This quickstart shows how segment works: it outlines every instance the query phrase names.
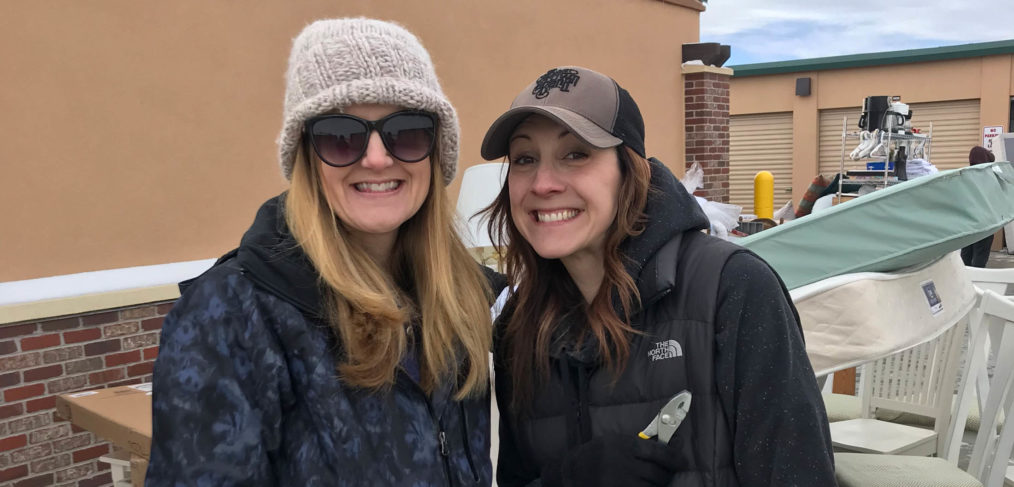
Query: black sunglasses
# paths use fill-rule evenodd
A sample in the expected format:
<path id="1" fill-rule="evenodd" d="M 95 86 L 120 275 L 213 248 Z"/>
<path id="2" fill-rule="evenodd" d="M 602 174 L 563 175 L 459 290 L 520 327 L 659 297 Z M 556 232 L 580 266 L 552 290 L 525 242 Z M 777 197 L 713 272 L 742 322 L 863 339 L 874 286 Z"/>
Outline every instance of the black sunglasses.
<path id="1" fill-rule="evenodd" d="M 304 124 L 304 131 L 310 144 L 320 159 L 325 163 L 334 167 L 344 167 L 353 164 L 361 159 L 366 151 L 371 132 L 376 130 L 380 135 L 383 145 L 392 156 L 401 161 L 409 163 L 418 162 L 431 155 L 435 144 L 436 115 L 421 111 L 400 111 L 388 115 L 376 121 L 372 121 L 345 114 L 324 115 L 306 120 Z"/>

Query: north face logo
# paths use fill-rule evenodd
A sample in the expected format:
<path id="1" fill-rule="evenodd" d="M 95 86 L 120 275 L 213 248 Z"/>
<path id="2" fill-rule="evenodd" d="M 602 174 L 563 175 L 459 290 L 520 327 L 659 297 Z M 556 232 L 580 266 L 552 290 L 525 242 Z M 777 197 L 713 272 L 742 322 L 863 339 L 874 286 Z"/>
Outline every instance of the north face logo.
<path id="1" fill-rule="evenodd" d="M 649 356 L 651 361 L 655 361 L 683 356 L 682 347 L 676 340 L 665 340 L 667 341 L 655 342 L 655 348 L 649 351 Z"/>

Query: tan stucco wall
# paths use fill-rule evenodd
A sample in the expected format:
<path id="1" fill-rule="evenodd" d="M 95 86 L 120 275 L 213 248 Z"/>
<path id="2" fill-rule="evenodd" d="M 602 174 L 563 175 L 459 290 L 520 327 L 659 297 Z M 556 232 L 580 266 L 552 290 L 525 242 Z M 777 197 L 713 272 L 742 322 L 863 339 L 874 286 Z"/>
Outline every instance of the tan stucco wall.
<path id="1" fill-rule="evenodd" d="M 981 99 L 980 126 L 1008 125 L 1011 97 L 1014 93 L 1014 68 L 1011 55 L 992 56 L 922 63 L 779 74 L 733 78 L 730 83 L 730 115 L 793 111 L 793 201 L 799 200 L 817 171 L 818 139 L 819 110 L 861 105 L 864 98 L 870 95 L 898 95 L 907 103 L 971 99 Z M 811 95 L 807 97 L 794 96 L 795 78 L 811 77 Z"/>
<path id="2" fill-rule="evenodd" d="M 462 128 L 462 167 L 480 162 L 479 144 L 487 126 L 529 81 L 554 65 L 580 64 L 612 75 L 639 100 L 648 127 L 648 150 L 682 173 L 683 121 L 680 45 L 699 41 L 698 10 L 654 0 L 518 0 L 514 1 L 436 0 L 408 2 L 345 1 L 245 2 L 164 2 L 51 0 L 44 2 L 5 2 L 0 8 L 5 27 L 0 30 L 0 118 L 2 178 L 0 184 L 0 281 L 215 257 L 235 246 L 260 202 L 285 188 L 275 162 L 283 89 L 283 75 L 291 40 L 306 23 L 316 18 L 361 15 L 397 20 L 416 33 L 430 50 L 446 92 L 459 111 Z M 450 190 L 456 198 L 457 180 Z"/>

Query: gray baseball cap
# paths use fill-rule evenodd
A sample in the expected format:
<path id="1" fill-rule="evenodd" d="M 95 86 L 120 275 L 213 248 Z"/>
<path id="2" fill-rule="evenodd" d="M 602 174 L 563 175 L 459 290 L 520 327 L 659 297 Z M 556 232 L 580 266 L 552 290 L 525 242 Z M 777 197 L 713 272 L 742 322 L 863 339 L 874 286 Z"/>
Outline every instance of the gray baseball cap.
<path id="1" fill-rule="evenodd" d="M 644 124 L 638 107 L 627 91 L 622 88 L 611 78 L 590 69 L 574 66 L 564 66 L 551 69 L 525 88 L 514 100 L 510 109 L 499 117 L 489 128 L 482 143 L 481 154 L 484 159 L 493 160 L 507 156 L 510 137 L 519 123 L 532 114 L 543 115 L 569 128 L 578 137 L 596 148 L 608 148 L 624 144 L 645 158 L 644 141 Z"/>

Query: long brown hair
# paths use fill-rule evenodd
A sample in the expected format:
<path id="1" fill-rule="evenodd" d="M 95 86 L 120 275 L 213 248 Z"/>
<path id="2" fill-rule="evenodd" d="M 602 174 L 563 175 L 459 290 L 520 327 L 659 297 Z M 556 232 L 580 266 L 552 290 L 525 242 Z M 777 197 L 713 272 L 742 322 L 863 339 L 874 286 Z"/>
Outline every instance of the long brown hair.
<path id="1" fill-rule="evenodd" d="M 616 218 L 607 230 L 604 248 L 604 278 L 594 298 L 587 303 L 559 259 L 544 259 L 538 255 L 517 229 L 511 215 L 508 182 L 488 209 L 490 235 L 500 244 L 501 256 L 510 284 L 516 287 L 512 296 L 513 312 L 504 326 L 503 335 L 508 347 L 505 351 L 512 377 L 514 410 L 524 410 L 531 400 L 537 383 L 548 378 L 550 345 L 563 315 L 568 312 L 582 313 L 586 326 L 580 332 L 579 339 L 589 335 L 597 339 L 599 353 L 605 365 L 615 376 L 625 367 L 629 354 L 630 334 L 635 332 L 628 318 L 639 298 L 635 282 L 626 271 L 619 246 L 627 238 L 643 231 L 643 220 L 650 182 L 650 164 L 631 149 L 621 146 L 616 149 L 621 171 Z M 617 306 L 622 312 L 622 317 L 617 315 Z"/>
<path id="2" fill-rule="evenodd" d="M 382 389 L 394 384 L 397 369 L 408 345 L 405 327 L 409 320 L 419 319 L 422 350 L 420 358 L 421 386 L 429 394 L 446 381 L 458 381 L 457 399 L 485 393 L 488 383 L 488 353 L 491 341 L 491 323 L 489 311 L 489 288 L 486 280 L 460 240 L 454 222 L 454 211 L 447 198 L 440 169 L 439 146 L 430 158 L 432 172 L 428 195 L 418 212 L 400 227 L 392 256 L 392 273 L 385 272 L 349 235 L 347 228 L 336 216 L 325 195 L 319 162 L 308 157 L 305 144 L 300 143 L 285 209 L 289 229 L 318 272 L 326 290 L 325 307 L 330 325 L 341 342 L 342 353 L 338 368 L 339 377 L 350 385 L 371 389 Z"/>

